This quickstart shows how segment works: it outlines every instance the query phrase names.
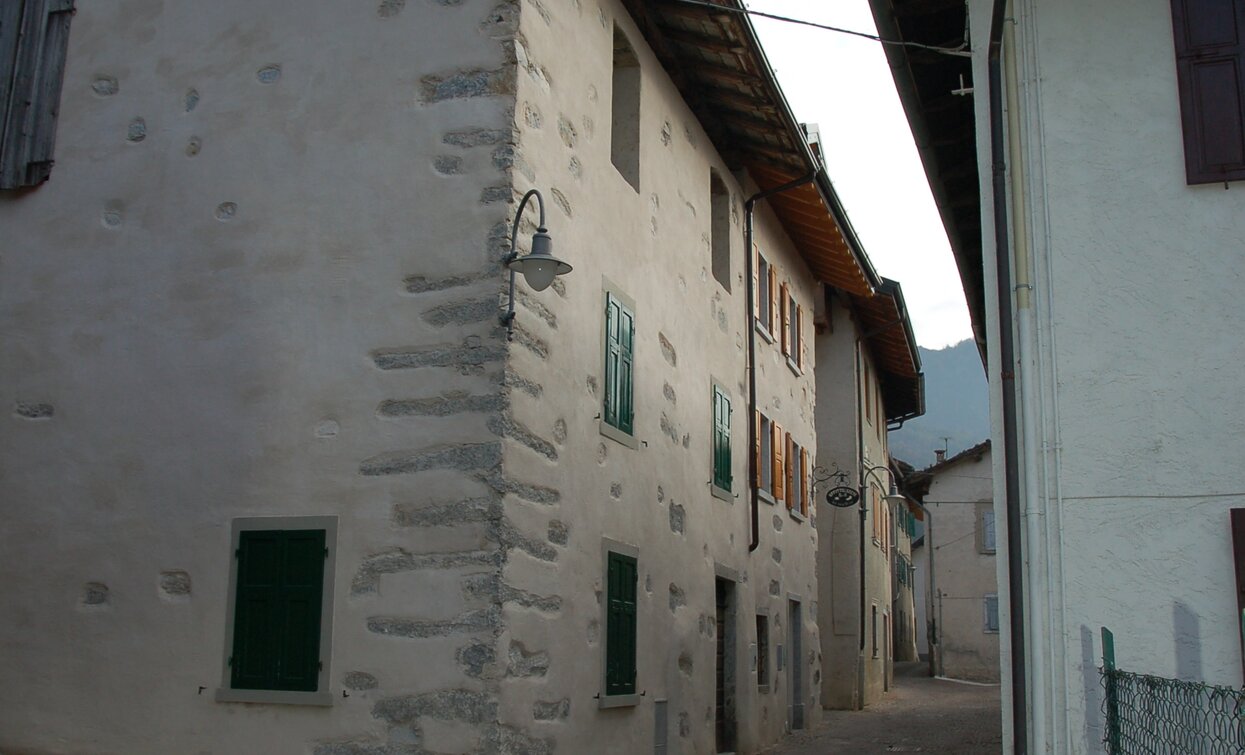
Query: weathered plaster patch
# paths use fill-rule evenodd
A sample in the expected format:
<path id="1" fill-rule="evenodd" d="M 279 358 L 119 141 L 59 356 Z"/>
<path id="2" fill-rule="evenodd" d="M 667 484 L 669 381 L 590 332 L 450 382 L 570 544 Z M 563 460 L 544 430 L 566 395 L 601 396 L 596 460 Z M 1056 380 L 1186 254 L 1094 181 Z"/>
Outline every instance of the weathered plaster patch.
<path id="1" fill-rule="evenodd" d="M 493 70 L 471 69 L 440 75 L 428 75 L 421 78 L 421 101 L 427 104 L 453 99 L 509 95 L 513 95 L 515 91 L 514 69 L 509 66 Z"/>
<path id="2" fill-rule="evenodd" d="M 183 104 L 185 112 L 192 112 L 197 106 L 200 100 L 199 92 L 193 88 L 189 88 L 185 94 Z"/>
<path id="3" fill-rule="evenodd" d="M 677 534 L 684 534 L 685 520 L 685 511 L 683 506 L 671 501 L 669 508 L 669 522 L 671 531 Z"/>
<path id="4" fill-rule="evenodd" d="M 483 497 L 461 500 L 445 501 L 429 504 L 424 502 L 395 504 L 392 514 L 392 519 L 395 525 L 403 527 L 438 527 L 483 522 L 500 518 L 502 514 L 502 507 L 499 499 Z"/>
<path id="5" fill-rule="evenodd" d="M 503 386 L 517 388 L 532 397 L 539 398 L 543 392 L 543 387 L 538 383 L 522 376 L 507 367 L 503 377 Z"/>
<path id="6" fill-rule="evenodd" d="M 443 136 L 442 140 L 445 144 L 459 147 L 468 148 L 486 145 L 511 144 L 515 143 L 515 136 L 513 131 L 508 129 L 494 129 L 477 128 L 464 130 L 447 132 Z"/>
<path id="7" fill-rule="evenodd" d="M 778 515 L 773 515 L 773 528 L 777 531 L 781 531 L 783 527 L 783 522 L 782 518 Z"/>
<path id="8" fill-rule="evenodd" d="M 377 411 L 380 415 L 390 417 L 417 416 L 434 416 L 441 417 L 464 413 L 498 411 L 505 405 L 504 397 L 497 393 L 471 395 L 461 391 L 455 391 L 439 397 L 419 399 L 385 400 L 379 406 Z"/>
<path id="9" fill-rule="evenodd" d="M 192 157 L 197 156 L 200 152 L 202 148 L 202 140 L 196 136 L 191 136 L 188 140 L 184 151 L 187 157 Z"/>
<path id="10" fill-rule="evenodd" d="M 372 710 L 373 717 L 394 725 L 412 723 L 420 716 L 446 721 L 454 720 L 475 724 L 496 720 L 498 703 L 494 697 L 486 693 L 462 689 L 450 689 L 420 694 L 391 697 L 377 701 Z"/>
<path id="11" fill-rule="evenodd" d="M 486 667 L 491 666 L 496 660 L 496 654 L 493 646 L 482 642 L 474 642 L 469 645 L 457 649 L 455 655 L 456 661 L 466 675 L 473 678 L 482 678 L 485 674 Z"/>
<path id="12" fill-rule="evenodd" d="M 389 18 L 397 15 L 403 10 L 406 0 L 382 0 L 377 9 L 377 16 L 384 18 Z"/>
<path id="13" fill-rule="evenodd" d="M 489 298 L 458 301 L 436 306 L 426 310 L 421 314 L 425 321 L 436 327 L 444 327 L 450 325 L 469 324 L 487 321 L 499 316 L 499 307 L 496 298 Z"/>
<path id="14" fill-rule="evenodd" d="M 146 124 L 144 119 L 140 117 L 134 117 L 127 126 L 126 140 L 132 143 L 138 143 L 145 139 L 147 132 Z"/>
<path id="15" fill-rule="evenodd" d="M 776 547 L 772 549 L 772 559 L 777 563 L 781 563 L 782 559 L 782 550 Z"/>
<path id="16" fill-rule="evenodd" d="M 91 607 L 100 607 L 108 604 L 110 600 L 110 590 L 106 584 L 99 582 L 89 582 L 84 585 L 80 601 L 81 605 Z"/>
<path id="17" fill-rule="evenodd" d="M 470 285 L 500 274 L 500 269 L 491 269 L 477 273 L 465 275 L 458 275 L 432 279 L 422 275 L 411 275 L 404 279 L 405 290 L 409 293 L 420 293 L 443 290 Z"/>
<path id="18" fill-rule="evenodd" d="M 672 403 L 677 403 L 677 397 L 674 389 L 668 382 L 663 384 L 663 394 L 666 399 Z"/>
<path id="19" fill-rule="evenodd" d="M 115 95 L 119 90 L 119 85 L 118 81 L 115 77 L 104 75 L 97 75 L 92 82 L 91 88 L 95 94 L 104 97 Z"/>
<path id="20" fill-rule="evenodd" d="M 257 80 L 262 84 L 268 85 L 276 83 L 280 78 L 282 74 L 281 66 L 276 64 L 272 64 L 260 68 L 256 73 Z"/>
<path id="21" fill-rule="evenodd" d="M 375 592 L 379 586 L 381 576 L 424 569 L 446 569 L 467 566 L 500 566 L 500 554 L 496 551 L 472 551 L 424 554 L 413 554 L 399 546 L 386 551 L 368 556 L 360 564 L 351 585 L 351 594 L 358 595 Z"/>
<path id="22" fill-rule="evenodd" d="M 548 653 L 541 651 L 528 652 L 525 646 L 520 642 L 512 641 L 508 652 L 509 664 L 507 670 L 507 676 L 514 677 L 544 677 L 549 670 L 550 660 Z"/>
<path id="23" fill-rule="evenodd" d="M 501 462 L 501 443 L 481 443 L 434 447 L 430 449 L 386 452 L 366 459 L 360 464 L 360 473 L 364 475 L 404 474 L 415 473 L 432 469 L 457 469 L 470 470 L 491 469 Z"/>
<path id="24" fill-rule="evenodd" d="M 219 204 L 214 211 L 214 215 L 216 219 L 222 222 L 226 222 L 230 221 L 236 216 L 237 210 L 237 203 L 227 201 Z"/>
<path id="25" fill-rule="evenodd" d="M 191 580 L 189 574 L 183 570 L 166 570 L 159 573 L 158 586 L 161 597 L 166 599 L 185 600 L 191 595 Z"/>
<path id="26" fill-rule="evenodd" d="M 23 402 L 19 401 L 14 403 L 14 415 L 26 419 L 51 419 L 54 415 L 54 407 L 52 404 L 43 402 Z"/>
<path id="27" fill-rule="evenodd" d="M 573 217 L 573 212 L 569 200 L 563 192 L 556 188 L 551 188 L 550 194 L 555 204 L 569 217 Z"/>
<path id="28" fill-rule="evenodd" d="M 503 186 L 494 186 L 482 188 L 479 198 L 480 204 L 490 204 L 510 201 L 513 193 L 510 186 L 505 185 Z"/>
<path id="29" fill-rule="evenodd" d="M 373 353 L 373 360 L 377 367 L 384 370 L 429 367 L 478 367 L 490 362 L 499 361 L 505 357 L 505 347 L 497 344 L 470 346 L 462 346 L 442 345 L 378 351 Z"/>
<path id="30" fill-rule="evenodd" d="M 778 580 L 771 580 L 769 587 L 769 594 L 772 596 L 779 596 L 781 593 L 781 586 Z"/>
<path id="31" fill-rule="evenodd" d="M 685 591 L 680 587 L 674 583 L 669 583 L 669 607 L 672 612 L 676 611 L 679 607 L 687 605 L 687 601 Z"/>
<path id="32" fill-rule="evenodd" d="M 668 121 L 664 121 L 660 130 L 660 138 L 663 145 L 669 147 L 672 142 L 672 134 L 673 132 L 671 123 Z"/>
<path id="33" fill-rule="evenodd" d="M 558 122 L 558 129 L 560 137 L 566 147 L 573 149 L 577 146 L 578 140 L 578 133 L 573 123 L 564 115 L 559 115 Z"/>
<path id="34" fill-rule="evenodd" d="M 581 163 L 577 157 L 571 157 L 568 163 L 568 171 L 575 179 L 582 179 L 583 169 Z"/>
<path id="35" fill-rule="evenodd" d="M 567 525 L 559 520 L 551 520 L 548 526 L 547 539 L 552 543 L 560 545 L 566 545 L 569 540 L 569 529 Z"/>
<path id="36" fill-rule="evenodd" d="M 349 689 L 359 691 L 374 689 L 378 688 L 378 679 L 372 674 L 360 671 L 352 671 L 345 674 L 343 678 L 343 685 Z"/>
<path id="37" fill-rule="evenodd" d="M 616 481 L 611 483 L 610 488 L 610 496 L 616 500 L 621 498 L 622 494 L 622 484 Z"/>
<path id="38" fill-rule="evenodd" d="M 377 616 L 367 618 L 367 627 L 369 631 L 379 635 L 419 639 L 480 632 L 493 630 L 500 626 L 502 621 L 499 607 L 493 606 L 487 608 L 468 611 L 448 620 L 421 620 L 399 617 Z"/>
<path id="39" fill-rule="evenodd" d="M 569 698 L 562 698 L 561 700 L 553 701 L 536 701 L 533 705 L 533 719 L 539 721 L 549 721 L 566 719 L 569 715 L 570 709 L 570 702 Z"/>
<path id="40" fill-rule="evenodd" d="M 500 437 L 511 439 L 539 454 L 551 460 L 558 460 L 558 453 L 556 447 L 549 441 L 539 436 L 522 424 L 516 421 L 507 415 L 498 415 L 490 418 L 487 423 L 489 430 Z"/>
<path id="41" fill-rule="evenodd" d="M 541 302 L 525 287 L 516 287 L 516 299 L 523 307 L 546 323 L 551 329 L 557 329 L 557 318 L 555 314 Z"/>
<path id="42" fill-rule="evenodd" d="M 508 143 L 497 147 L 493 152 L 492 157 L 493 164 L 496 169 L 503 172 L 513 168 L 530 181 L 535 181 L 535 173 L 529 164 L 525 161 L 517 147 Z"/>
<path id="43" fill-rule="evenodd" d="M 694 669 L 693 659 L 690 653 L 685 650 L 680 653 L 677 663 L 680 671 L 690 679 L 693 675 L 693 667 Z"/>
<path id="44" fill-rule="evenodd" d="M 435 158 L 433 164 L 434 170 L 438 173 L 444 175 L 455 175 L 463 173 L 463 161 L 462 157 L 455 155 L 442 155 Z"/>
<path id="45" fill-rule="evenodd" d="M 547 359 L 549 354 L 549 348 L 546 342 L 526 329 L 520 324 L 516 322 L 513 327 L 514 340 L 525 347 L 536 356 L 542 359 Z"/>
<path id="46" fill-rule="evenodd" d="M 327 439 L 336 437 L 340 431 L 340 427 L 339 423 L 331 419 L 326 419 L 316 424 L 313 432 L 316 438 Z"/>
<path id="47" fill-rule="evenodd" d="M 463 581 L 463 590 L 466 597 L 482 599 L 499 604 L 511 603 L 546 613 L 558 612 L 563 604 L 560 596 L 541 596 L 512 586 L 504 582 L 497 573 L 468 575 Z"/>
<path id="48" fill-rule="evenodd" d="M 667 337 L 663 333 L 659 332 L 659 343 L 663 356 L 672 367 L 677 366 L 677 355 L 673 346 Z"/>
<path id="49" fill-rule="evenodd" d="M 533 503 L 550 504 L 557 503 L 560 499 L 560 492 L 553 488 L 521 482 L 493 473 L 485 475 L 481 475 L 479 479 L 498 492 L 504 494 L 511 494 Z"/>

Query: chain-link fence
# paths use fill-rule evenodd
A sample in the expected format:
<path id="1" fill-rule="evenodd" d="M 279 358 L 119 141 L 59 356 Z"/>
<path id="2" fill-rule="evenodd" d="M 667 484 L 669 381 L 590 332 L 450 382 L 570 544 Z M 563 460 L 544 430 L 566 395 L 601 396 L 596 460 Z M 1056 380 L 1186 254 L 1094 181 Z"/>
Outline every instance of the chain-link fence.
<path id="1" fill-rule="evenodd" d="M 1112 634 L 1104 628 L 1102 680 L 1105 691 L 1103 710 L 1106 721 L 1104 743 L 1110 755 L 1240 755 L 1245 752 L 1245 688 L 1236 689 L 1120 671 L 1115 666 Z"/>

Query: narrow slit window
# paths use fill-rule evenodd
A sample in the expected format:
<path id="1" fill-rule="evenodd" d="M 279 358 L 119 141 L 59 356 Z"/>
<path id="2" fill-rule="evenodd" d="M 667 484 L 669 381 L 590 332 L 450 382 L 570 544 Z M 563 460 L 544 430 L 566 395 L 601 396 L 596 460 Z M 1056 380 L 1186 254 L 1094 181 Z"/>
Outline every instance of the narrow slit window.
<path id="1" fill-rule="evenodd" d="M 615 167 L 632 188 L 639 192 L 640 180 L 640 93 L 641 71 L 635 51 L 623 32 L 614 26 L 613 53 L 611 140 L 611 159 Z"/>
<path id="2" fill-rule="evenodd" d="M 728 293 L 731 289 L 730 250 L 730 202 L 728 189 L 715 170 L 710 170 L 711 256 L 712 271 L 715 279 Z"/>

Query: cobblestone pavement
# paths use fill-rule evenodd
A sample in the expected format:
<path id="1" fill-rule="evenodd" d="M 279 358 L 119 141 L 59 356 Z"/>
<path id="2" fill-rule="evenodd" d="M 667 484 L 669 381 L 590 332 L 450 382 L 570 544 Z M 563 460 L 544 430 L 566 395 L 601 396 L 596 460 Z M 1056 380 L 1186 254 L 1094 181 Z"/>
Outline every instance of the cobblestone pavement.
<path id="1" fill-rule="evenodd" d="M 883 700 L 861 711 L 824 711 L 818 728 L 793 733 L 765 755 L 870 755 L 874 753 L 933 753 L 949 755 L 996 755 L 1001 752 L 1000 689 L 997 685 L 981 686 L 929 678 L 926 665 L 919 663 L 896 663 L 894 686 Z"/>

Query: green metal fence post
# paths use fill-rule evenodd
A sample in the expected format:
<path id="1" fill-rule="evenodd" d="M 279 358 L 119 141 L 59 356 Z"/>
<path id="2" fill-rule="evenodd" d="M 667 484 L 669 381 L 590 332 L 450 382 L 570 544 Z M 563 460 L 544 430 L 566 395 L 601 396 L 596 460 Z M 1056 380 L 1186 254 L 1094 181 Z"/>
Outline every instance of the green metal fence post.
<path id="1" fill-rule="evenodd" d="M 1105 627 L 1101 627 L 1103 663 L 1103 676 L 1105 685 L 1107 738 L 1108 752 L 1114 754 L 1120 753 L 1120 729 L 1119 710 L 1115 660 L 1114 640 L 1112 632 Z"/>

